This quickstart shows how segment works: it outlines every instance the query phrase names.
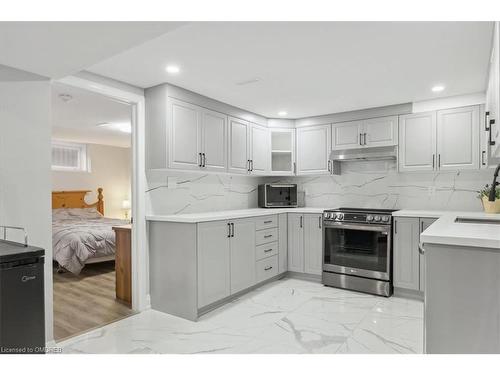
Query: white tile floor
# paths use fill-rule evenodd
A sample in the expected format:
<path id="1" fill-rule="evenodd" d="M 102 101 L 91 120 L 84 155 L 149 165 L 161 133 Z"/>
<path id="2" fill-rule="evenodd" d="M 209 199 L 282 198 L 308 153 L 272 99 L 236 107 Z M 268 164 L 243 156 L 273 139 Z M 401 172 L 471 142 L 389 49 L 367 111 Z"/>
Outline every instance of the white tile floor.
<path id="1" fill-rule="evenodd" d="M 326 287 L 318 283 L 294 279 L 283 279 L 264 286 L 204 316 L 196 323 L 152 310 L 130 317 L 102 328 L 60 343 L 64 353 L 422 353 L 423 337 L 423 304 L 417 301 L 394 297 L 386 298 Z"/>

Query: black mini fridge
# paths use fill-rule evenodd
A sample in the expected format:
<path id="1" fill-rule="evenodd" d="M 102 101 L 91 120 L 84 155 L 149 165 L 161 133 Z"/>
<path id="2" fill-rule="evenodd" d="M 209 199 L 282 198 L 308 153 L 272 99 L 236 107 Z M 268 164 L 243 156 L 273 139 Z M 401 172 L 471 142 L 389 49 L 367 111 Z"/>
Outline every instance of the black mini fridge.
<path id="1" fill-rule="evenodd" d="M 44 249 L 27 245 L 27 235 L 25 243 L 19 243 L 0 239 L 0 354 L 43 354 L 45 350 L 45 324 L 44 301 Z"/>

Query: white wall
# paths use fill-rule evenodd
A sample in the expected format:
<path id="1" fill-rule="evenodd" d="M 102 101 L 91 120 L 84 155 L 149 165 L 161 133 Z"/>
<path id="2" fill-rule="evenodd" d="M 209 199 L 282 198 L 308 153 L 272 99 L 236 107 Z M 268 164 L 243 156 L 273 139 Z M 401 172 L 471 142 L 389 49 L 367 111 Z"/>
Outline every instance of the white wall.
<path id="1" fill-rule="evenodd" d="M 98 187 L 102 187 L 104 196 L 105 216 L 124 219 L 124 211 L 122 208 L 122 200 L 131 200 L 131 175 L 132 171 L 131 158 L 131 149 L 104 145 L 88 144 L 88 150 L 91 161 L 91 172 L 80 172 L 52 171 L 52 188 L 54 191 L 67 190 L 91 190 L 86 199 L 87 203 L 94 203 L 97 199 L 97 195 L 96 191 Z"/>
<path id="2" fill-rule="evenodd" d="M 51 224 L 51 204 L 50 193 L 51 189 L 50 172 L 50 86 L 48 81 L 37 82 L 0 82 L 0 224 L 19 226 L 27 228 L 30 244 L 42 247 L 46 250 L 45 278 L 46 339 L 51 341 L 53 337 L 52 322 L 53 318 L 52 295 L 52 247 Z M 18 237 L 12 238 L 16 240 L 22 240 Z"/>

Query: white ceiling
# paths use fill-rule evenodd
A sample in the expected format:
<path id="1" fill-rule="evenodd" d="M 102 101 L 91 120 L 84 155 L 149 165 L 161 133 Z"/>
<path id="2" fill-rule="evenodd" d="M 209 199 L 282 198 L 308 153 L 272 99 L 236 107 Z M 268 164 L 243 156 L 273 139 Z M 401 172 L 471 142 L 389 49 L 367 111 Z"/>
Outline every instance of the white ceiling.
<path id="1" fill-rule="evenodd" d="M 73 87 L 59 84 L 53 84 L 52 89 L 52 135 L 54 139 L 85 143 L 101 144 L 122 147 L 130 147 L 131 139 L 131 135 L 123 132 L 105 127 L 98 127 L 97 124 L 104 123 L 130 123 L 131 117 L 131 109 L 129 105 L 112 100 L 102 95 Z M 65 102 L 58 96 L 61 94 L 68 94 L 72 96 L 72 100 Z"/>
<path id="2" fill-rule="evenodd" d="M 286 110 L 289 118 L 295 118 L 400 103 L 485 91 L 485 86 L 493 24 L 489 22 L 233 22 L 204 22 L 184 25 L 164 35 L 87 68 L 86 70 L 145 88 L 165 82 L 171 83 L 268 117 L 277 117 L 277 111 Z M 164 69 L 168 63 L 178 64 L 182 70 L 177 76 L 168 75 Z M 445 84 L 446 90 L 438 94 L 432 93 L 430 89 L 434 84 Z M 243 85 L 236 83 L 258 78 L 259 82 Z"/>
<path id="3" fill-rule="evenodd" d="M 176 28 L 186 23 L 174 22 L 0 22 L 0 64 L 9 66 L 51 78 L 59 78 L 72 74 L 113 55 L 152 39 Z"/>

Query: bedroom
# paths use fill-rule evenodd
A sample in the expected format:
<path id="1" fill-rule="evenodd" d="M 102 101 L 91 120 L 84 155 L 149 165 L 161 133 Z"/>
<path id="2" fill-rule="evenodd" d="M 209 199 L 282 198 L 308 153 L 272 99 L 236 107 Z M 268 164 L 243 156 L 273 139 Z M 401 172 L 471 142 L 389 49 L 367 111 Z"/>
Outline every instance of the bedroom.
<path id="1" fill-rule="evenodd" d="M 55 340 L 61 340 L 120 319 L 132 314 L 131 303 L 130 225 L 131 221 L 131 110 L 128 105 L 96 93 L 61 84 L 53 84 L 52 89 L 52 202 L 53 270 L 54 334 Z"/>

